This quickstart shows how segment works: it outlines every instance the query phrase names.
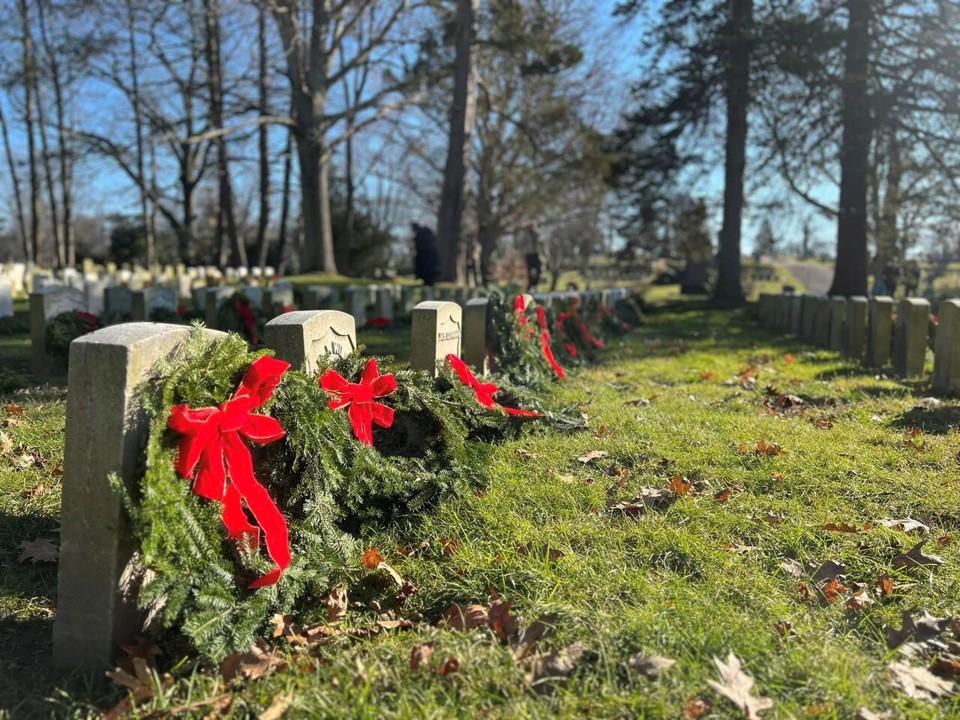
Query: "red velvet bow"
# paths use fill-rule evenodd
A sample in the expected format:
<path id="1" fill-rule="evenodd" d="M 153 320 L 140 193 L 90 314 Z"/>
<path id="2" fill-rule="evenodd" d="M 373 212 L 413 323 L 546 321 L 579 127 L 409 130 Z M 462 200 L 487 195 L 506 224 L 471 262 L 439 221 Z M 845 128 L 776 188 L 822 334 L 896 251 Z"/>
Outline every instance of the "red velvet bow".
<path id="1" fill-rule="evenodd" d="M 519 324 L 523 325 L 527 325 L 527 319 L 525 315 L 526 303 L 522 294 L 515 295 L 514 304 L 514 311 L 517 317 Z"/>
<path id="2" fill-rule="evenodd" d="M 539 305 L 536 308 L 536 315 L 538 324 L 542 331 L 546 331 L 549 329 L 545 310 L 543 306 Z"/>
<path id="3" fill-rule="evenodd" d="M 193 409 L 184 404 L 173 406 L 167 427 L 182 435 L 174 468 L 180 476 L 190 479 L 199 465 L 192 491 L 201 497 L 222 502 L 222 519 L 231 540 L 247 539 L 255 548 L 259 545 L 259 530 L 263 531 L 267 552 L 277 567 L 250 584 L 251 589 L 276 584 L 291 561 L 288 529 L 284 518 L 267 491 L 256 479 L 251 454 L 243 439 L 263 445 L 284 438 L 285 431 L 277 420 L 269 416 L 251 413 L 270 398 L 290 364 L 264 355 L 252 364 L 232 397 L 219 406 Z M 244 509 L 245 505 L 258 525 L 250 524 Z"/>
<path id="4" fill-rule="evenodd" d="M 556 359 L 551 346 L 551 337 L 549 331 L 543 330 L 540 336 L 542 350 L 545 358 L 559 380 L 564 380 L 567 375 Z"/>
<path id="5" fill-rule="evenodd" d="M 529 410 L 507 407 L 499 404 L 493 399 L 500 388 L 494 383 L 484 383 L 479 381 L 464 361 L 455 354 L 447 354 L 446 360 L 463 384 L 473 390 L 478 403 L 488 409 L 500 409 L 509 415 L 525 417 L 539 417 L 540 413 Z"/>
<path id="6" fill-rule="evenodd" d="M 320 385 L 323 390 L 337 396 L 329 401 L 328 406 L 331 411 L 347 407 L 348 415 L 355 437 L 366 445 L 373 446 L 373 424 L 386 428 L 393 426 L 394 410 L 388 406 L 381 403 L 375 402 L 375 398 L 388 396 L 399 389 L 394 374 L 380 375 L 376 358 L 370 358 L 365 367 L 359 383 L 351 383 L 334 370 L 330 369 L 320 379 Z"/>

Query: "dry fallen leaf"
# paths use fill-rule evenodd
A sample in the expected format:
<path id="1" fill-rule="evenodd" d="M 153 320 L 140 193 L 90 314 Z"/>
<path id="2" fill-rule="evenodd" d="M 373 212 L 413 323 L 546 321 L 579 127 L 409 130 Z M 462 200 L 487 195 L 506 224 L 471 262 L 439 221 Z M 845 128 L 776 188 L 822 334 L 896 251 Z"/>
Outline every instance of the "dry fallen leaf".
<path id="1" fill-rule="evenodd" d="M 35 564 L 39 562 L 58 562 L 59 554 L 58 546 L 50 540 L 46 538 L 39 538 L 32 541 L 23 541 L 17 546 L 21 551 L 17 561 L 23 563 L 28 562 Z"/>
<path id="2" fill-rule="evenodd" d="M 721 682 L 708 681 L 709 685 L 717 692 L 735 704 L 749 720 L 759 719 L 759 714 L 773 707 L 774 702 L 771 698 L 761 697 L 754 697 L 751 693 L 754 683 L 754 679 L 743 672 L 740 659 L 731 651 L 725 661 L 715 657 L 714 662 L 720 674 Z"/>
<path id="3" fill-rule="evenodd" d="M 887 528 L 894 529 L 898 528 L 905 532 L 910 532 L 914 530 L 919 530 L 924 533 L 929 533 L 929 527 L 923 523 L 908 517 L 906 518 L 899 518 L 893 519 L 889 518 L 880 520 L 880 524 Z"/>
<path id="4" fill-rule="evenodd" d="M 831 522 L 832 523 L 827 523 L 823 526 L 825 530 L 833 532 L 850 533 L 857 533 L 861 532 L 861 529 L 848 523 L 842 522 L 837 523 Z"/>
<path id="5" fill-rule="evenodd" d="M 517 632 L 517 618 L 511 614 L 513 599 L 507 600 L 501 598 L 494 590 L 490 598 L 490 604 L 487 615 L 487 624 L 501 642 L 509 642 L 510 638 Z"/>
<path id="6" fill-rule="evenodd" d="M 587 648 L 580 643 L 574 643 L 568 647 L 533 657 L 530 661 L 530 669 L 527 675 L 528 682 L 532 685 L 551 680 L 563 679 L 570 676 L 588 653 Z"/>
<path id="7" fill-rule="evenodd" d="M 340 619 L 346 612 L 348 604 L 347 590 L 341 586 L 337 586 L 330 591 L 326 598 L 325 603 L 327 610 L 327 614 L 328 622 L 333 622 Z"/>
<path id="8" fill-rule="evenodd" d="M 924 668 L 909 665 L 894 660 L 887 668 L 893 673 L 895 683 L 911 698 L 934 702 L 940 697 L 952 694 L 954 682 L 937 677 Z"/>
<path id="9" fill-rule="evenodd" d="M 530 655 L 535 648 L 538 642 L 552 631 L 558 618 L 554 614 L 541 616 L 523 631 L 514 649 L 514 661 L 520 662 Z"/>
<path id="10" fill-rule="evenodd" d="M 668 489 L 675 495 L 679 497 L 690 496 L 693 492 L 693 484 L 684 476 L 677 474 L 671 477 L 668 484 Z"/>
<path id="11" fill-rule="evenodd" d="M 459 671 L 460 667 L 460 661 L 457 657 L 450 656 L 445 659 L 437 669 L 437 674 L 441 676 L 445 676 L 453 674 Z"/>
<path id="12" fill-rule="evenodd" d="M 5 456 L 11 454 L 14 448 L 14 441 L 10 436 L 1 430 L 0 431 L 0 456 Z"/>
<path id="13" fill-rule="evenodd" d="M 779 455 L 783 452 L 782 447 L 776 443 L 768 442 L 762 439 L 755 445 L 754 452 L 759 456 L 771 457 Z"/>
<path id="14" fill-rule="evenodd" d="M 278 720 L 284 716 L 293 702 L 293 694 L 289 693 L 282 693 L 274 697 L 267 709 L 259 715 L 258 720 Z"/>
<path id="15" fill-rule="evenodd" d="M 707 701 L 701 698 L 691 698 L 685 705 L 682 711 L 682 716 L 683 720 L 699 720 L 705 716 L 711 709 L 711 704 Z"/>
<path id="16" fill-rule="evenodd" d="M 933 567 L 942 565 L 943 561 L 939 556 L 931 555 L 924 555 L 922 551 L 923 546 L 927 540 L 924 540 L 913 546 L 908 552 L 899 554 L 893 558 L 892 565 L 894 569 L 905 569 L 919 567 Z"/>
<path id="17" fill-rule="evenodd" d="M 227 656 L 221 664 L 221 675 L 225 681 L 229 682 L 236 678 L 248 680 L 257 679 L 286 666 L 286 660 L 280 656 L 262 640 L 258 640 L 256 644 L 246 653 L 237 653 Z"/>
<path id="18" fill-rule="evenodd" d="M 153 697 L 159 684 L 162 689 L 170 688 L 173 684 L 173 678 L 169 675 L 164 675 L 161 680 L 157 674 L 150 666 L 147 660 L 141 657 L 133 657 L 132 662 L 132 673 L 118 666 L 114 671 L 109 671 L 105 674 L 116 684 L 129 690 L 131 694 L 119 702 L 104 715 L 105 720 L 114 720 L 128 715 L 135 704 L 145 701 Z"/>
<path id="19" fill-rule="evenodd" d="M 417 644 L 412 647 L 409 663 L 410 669 L 414 671 L 418 670 L 420 667 L 428 665 L 433 653 L 433 643 L 427 642 L 428 643 Z"/>
<path id="20" fill-rule="evenodd" d="M 485 626 L 487 622 L 487 608 L 478 604 L 470 604 L 462 606 L 453 602 L 444 612 L 441 623 L 452 630 L 459 631 L 466 631 Z"/>
<path id="21" fill-rule="evenodd" d="M 676 663 L 675 660 L 661 656 L 655 655 L 648 655 L 642 652 L 640 652 L 631 656 L 628 660 L 628 665 L 633 669 L 644 675 L 651 680 L 656 680 L 662 670 L 668 669 Z"/>
<path id="22" fill-rule="evenodd" d="M 887 720 L 890 716 L 890 712 L 875 713 L 866 708 L 859 708 L 856 714 L 854 720 Z"/>
<path id="23" fill-rule="evenodd" d="M 609 456 L 608 451 L 597 450 L 593 450 L 577 458 L 580 463 L 587 464 L 595 460 L 605 458 Z"/>

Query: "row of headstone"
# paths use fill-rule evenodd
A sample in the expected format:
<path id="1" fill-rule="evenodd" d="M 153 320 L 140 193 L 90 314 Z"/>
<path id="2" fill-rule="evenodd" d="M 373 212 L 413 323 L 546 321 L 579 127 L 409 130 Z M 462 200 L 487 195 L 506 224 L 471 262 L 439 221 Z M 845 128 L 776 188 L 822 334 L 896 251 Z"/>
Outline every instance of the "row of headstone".
<path id="1" fill-rule="evenodd" d="M 136 322 L 110 326 L 74 340 L 70 347 L 57 610 L 54 626 L 54 661 L 58 666 L 72 668 L 103 668 L 109 664 L 119 644 L 141 631 L 142 616 L 134 608 L 130 585 L 136 577 L 133 544 L 118 495 L 111 489 L 111 476 L 133 486 L 141 469 L 139 457 L 149 422 L 136 397 L 137 390 L 159 364 L 172 356 L 191 331 L 182 325 Z M 487 298 L 471 298 L 463 306 L 453 301 L 424 300 L 411 310 L 411 368 L 435 373 L 448 354 L 462 356 L 479 370 L 485 369 L 487 354 Z M 355 351 L 358 319 L 338 309 L 293 311 L 279 315 L 265 325 L 264 339 L 277 356 L 312 373 L 325 358 L 341 358 Z M 211 340 L 224 336 L 219 331 L 204 330 Z M 47 300 L 44 293 L 36 295 L 38 302 Z"/>
<path id="2" fill-rule="evenodd" d="M 924 375 L 932 325 L 930 302 L 922 298 L 905 298 L 896 303 L 893 298 L 885 296 L 830 297 L 822 295 L 784 293 L 780 294 L 760 294 L 757 307 L 760 319 L 765 323 L 794 334 L 812 344 L 840 352 L 846 357 L 863 362 L 868 367 L 881 368 L 891 364 L 895 374 L 905 378 L 918 378 Z M 933 388 L 940 392 L 960 392 L 960 300 L 945 300 L 940 303 L 940 318 L 935 330 Z"/>

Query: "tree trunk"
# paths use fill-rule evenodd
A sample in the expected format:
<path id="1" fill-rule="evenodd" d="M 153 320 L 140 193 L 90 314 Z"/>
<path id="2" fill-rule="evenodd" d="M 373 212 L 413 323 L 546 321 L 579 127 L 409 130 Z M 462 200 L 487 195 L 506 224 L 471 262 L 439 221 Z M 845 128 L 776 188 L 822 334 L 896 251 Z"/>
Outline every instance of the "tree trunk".
<path id="1" fill-rule="evenodd" d="M 136 154 L 136 172 L 139 179 L 141 221 L 144 227 L 146 263 L 148 267 L 153 265 L 155 261 L 155 239 L 151 231 L 149 190 L 145 173 L 143 127 L 139 83 L 138 52 L 136 38 L 136 21 L 133 0 L 127 0 L 126 7 L 127 11 L 128 49 L 130 57 L 129 65 L 131 101 L 134 118 Z"/>
<path id="2" fill-rule="evenodd" d="M 351 251 L 353 236 L 354 212 L 354 198 L 355 194 L 352 131 L 352 127 L 348 126 L 348 135 L 345 142 L 344 155 L 344 171 L 345 197 L 344 218 L 342 236 L 337 238 L 336 249 L 340 250 L 338 258 L 338 269 L 346 275 L 350 275 L 352 270 L 351 263 Z"/>
<path id="3" fill-rule="evenodd" d="M 19 177 L 11 146 L 8 126 L 1 106 L 0 108 L 0 131 L 2 131 L 3 141 L 13 188 L 15 204 L 17 215 L 18 228 L 25 260 L 32 260 L 30 241 L 27 234 L 27 229 L 21 194 Z"/>
<path id="4" fill-rule="evenodd" d="M 27 136 L 30 201 L 30 237 L 31 259 L 38 264 L 42 262 L 40 243 L 39 221 L 40 215 L 40 199 L 39 174 L 37 170 L 33 109 L 33 89 L 35 84 L 32 78 L 35 72 L 35 64 L 31 30 L 30 25 L 28 0 L 19 0 L 18 6 L 21 22 L 21 42 L 24 79 L 24 115 L 25 131 Z"/>
<path id="5" fill-rule="evenodd" d="M 841 115 L 843 126 L 840 156 L 841 171 L 835 270 L 833 282 L 829 292 L 833 295 L 867 295 L 867 255 L 866 210 L 868 160 L 872 129 L 868 106 L 867 77 L 870 49 L 871 0 L 847 0 L 848 20 L 843 81 Z"/>
<path id="6" fill-rule="evenodd" d="M 718 253 L 718 274 L 714 297 L 725 302 L 742 302 L 743 296 L 741 281 L 741 230 L 744 199 L 744 177 L 746 153 L 748 105 L 750 101 L 749 88 L 753 0 L 729 0 L 730 14 L 727 33 L 727 51 L 725 89 L 727 126 L 725 144 L 724 192 L 723 218 Z"/>
<path id="7" fill-rule="evenodd" d="M 471 139 L 476 113 L 476 65 L 473 50 L 476 17 L 480 0 L 457 0 L 457 29 L 453 95 L 451 109 L 447 151 L 441 200 L 437 221 L 437 235 L 440 260 L 440 280 L 462 282 L 465 274 L 465 260 L 460 236 L 465 192 L 466 172 L 469 162 Z"/>
<path id="8" fill-rule="evenodd" d="M 43 0 L 37 4 L 41 36 L 48 62 L 51 82 L 53 87 L 57 134 L 62 216 L 60 223 L 65 264 L 72 267 L 76 264 L 76 248 L 72 225 L 72 163 L 67 138 L 65 103 L 60 67 L 56 52 L 49 39 Z"/>
<path id="9" fill-rule="evenodd" d="M 65 249 L 62 240 L 60 221 L 59 204 L 55 188 L 55 181 L 50 160 L 51 155 L 46 132 L 46 119 L 43 100 L 39 91 L 39 86 L 35 83 L 34 88 L 35 102 L 37 110 L 37 121 L 41 147 L 41 155 L 50 211 L 50 227 L 53 239 L 57 266 L 64 267 L 66 262 Z M 33 74 L 33 81 L 37 83 L 37 75 Z"/>
<path id="10" fill-rule="evenodd" d="M 233 204 L 232 189 L 229 172 L 229 160 L 225 133 L 221 133 L 216 137 L 218 182 L 218 201 L 217 243 L 221 248 L 221 262 L 229 250 L 229 263 L 235 266 L 247 266 L 247 259 L 245 246 L 237 231 Z M 209 110 L 211 129 L 220 129 L 224 128 L 223 91 L 223 71 L 220 47 L 220 13 L 219 0 L 204 0 L 206 40 L 205 47 L 208 69 Z M 223 244 L 224 232 L 226 236 L 227 246 Z"/>
<path id="11" fill-rule="evenodd" d="M 895 124 L 891 122 L 887 130 L 888 168 L 885 191 L 882 202 L 878 202 L 879 221 L 876 225 L 875 238 L 878 258 L 877 269 L 880 273 L 888 263 L 902 260 L 904 249 L 899 246 L 898 237 L 898 221 L 900 201 L 900 190 L 903 169 Z"/>
<path id="12" fill-rule="evenodd" d="M 277 250 L 279 258 L 279 264 L 278 273 L 281 275 L 285 274 L 286 266 L 286 250 L 287 230 L 290 201 L 289 203 L 292 168 L 292 157 L 293 149 L 292 145 L 293 131 L 288 130 L 284 160 L 280 217 L 277 244 Z"/>
<path id="13" fill-rule="evenodd" d="M 261 123 L 258 133 L 259 173 L 259 212 L 256 241 L 257 253 L 257 263 L 262 269 L 266 266 L 269 244 L 267 233 L 270 210 L 270 192 L 268 130 L 266 123 Z M 269 75 L 267 42 L 266 35 L 266 8 L 261 5 L 258 10 L 258 89 L 259 111 L 261 118 L 269 115 L 268 81 Z"/>

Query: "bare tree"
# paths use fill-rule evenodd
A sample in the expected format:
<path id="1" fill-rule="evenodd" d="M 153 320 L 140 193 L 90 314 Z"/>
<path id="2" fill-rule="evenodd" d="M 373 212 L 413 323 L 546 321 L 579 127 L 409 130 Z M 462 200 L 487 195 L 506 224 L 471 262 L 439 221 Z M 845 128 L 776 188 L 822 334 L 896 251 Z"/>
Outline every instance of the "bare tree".
<path id="1" fill-rule="evenodd" d="M 407 9 L 407 0 L 356 0 L 352 2 L 327 0 L 272 0 L 272 10 L 284 49 L 292 102 L 292 114 L 298 158 L 304 238 L 304 247 L 301 260 L 302 269 L 336 272 L 330 201 L 331 140 L 327 134 L 350 115 L 373 109 L 374 116 L 353 124 L 353 132 L 393 109 L 387 100 L 408 87 L 407 78 L 388 77 L 356 106 L 348 110 L 337 110 L 330 106 L 331 92 L 345 76 L 364 64 L 372 61 L 377 53 L 386 54 L 392 32 Z M 368 30 L 362 42 L 355 46 L 344 44 L 354 29 L 366 19 Z"/>
<path id="2" fill-rule="evenodd" d="M 38 262 L 42 262 L 40 243 L 40 181 L 37 165 L 34 120 L 34 95 L 36 67 L 28 0 L 18 0 L 18 8 L 21 24 L 21 45 L 23 76 L 24 99 L 23 118 L 27 140 L 30 219 L 30 250 L 29 259 Z"/>
<path id="3" fill-rule="evenodd" d="M 127 35 L 129 59 L 129 96 L 133 113 L 135 137 L 135 171 L 139 187 L 141 218 L 144 227 L 147 265 L 152 265 L 155 261 L 155 238 L 152 232 L 151 213 L 151 199 L 145 170 L 144 147 L 144 122 L 141 104 L 140 79 L 138 64 L 137 24 L 134 0 L 126 0 Z"/>
<path id="4" fill-rule="evenodd" d="M 236 266 L 247 266 L 246 248 L 238 232 L 234 213 L 232 187 L 230 177 L 226 133 L 216 133 L 214 140 L 217 152 L 219 208 L 216 227 L 215 243 L 219 250 L 220 265 L 225 265 L 229 262 Z M 224 129 L 223 67 L 221 53 L 220 8 L 219 0 L 204 0 L 205 36 L 205 50 L 207 62 L 210 125 L 213 132 Z M 226 244 L 223 240 L 226 233 Z"/>
<path id="5" fill-rule="evenodd" d="M 5 152 L 12 184 L 17 218 L 18 232 L 21 239 L 23 253 L 26 259 L 32 259 L 32 249 L 27 234 L 27 228 L 22 199 L 19 176 L 10 140 L 9 128 L 1 105 L 0 107 L 0 129 L 2 133 Z"/>
<path id="6" fill-rule="evenodd" d="M 270 171 L 268 138 L 268 125 L 262 121 L 258 128 L 259 190 L 259 212 L 256 237 L 257 263 L 261 268 L 265 267 L 269 248 L 267 233 L 270 211 Z M 258 58 L 257 88 L 258 92 L 258 106 L 260 117 L 265 118 L 269 116 L 269 62 L 267 38 L 267 9 L 261 5 L 257 10 L 257 36 Z"/>
<path id="7" fill-rule="evenodd" d="M 476 93 L 477 89 L 476 66 L 473 49 L 476 33 L 476 22 L 479 0 L 457 0 L 456 25 L 456 48 L 452 102 L 450 108 L 447 150 L 440 204 L 437 221 L 437 236 L 440 253 L 440 276 L 443 280 L 463 282 L 465 278 L 465 256 L 460 235 L 463 210 L 466 173 L 470 158 L 471 138 L 476 116 Z"/>

